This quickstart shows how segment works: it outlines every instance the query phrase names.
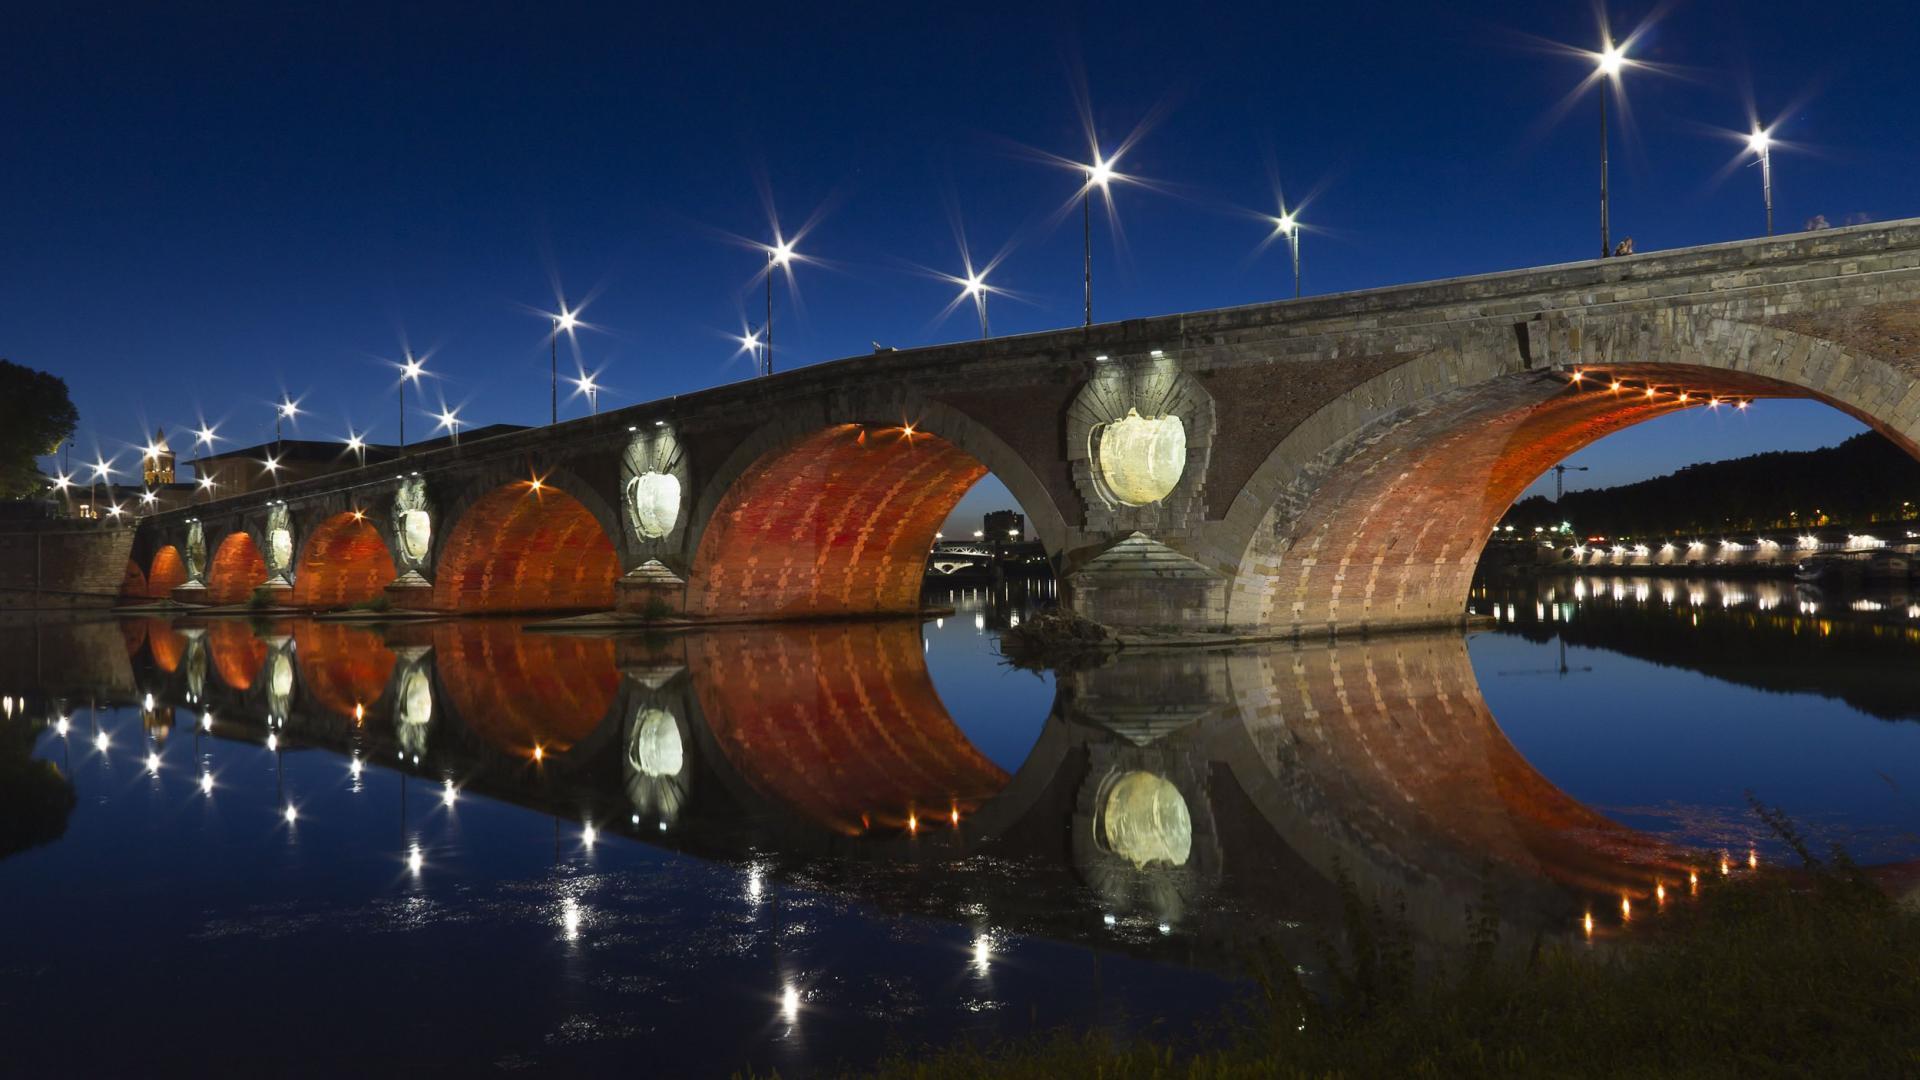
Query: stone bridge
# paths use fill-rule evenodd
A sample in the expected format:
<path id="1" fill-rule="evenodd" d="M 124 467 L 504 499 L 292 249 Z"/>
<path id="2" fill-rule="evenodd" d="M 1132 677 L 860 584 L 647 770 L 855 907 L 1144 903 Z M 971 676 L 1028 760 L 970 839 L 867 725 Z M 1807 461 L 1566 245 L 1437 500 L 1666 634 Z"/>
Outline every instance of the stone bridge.
<path id="1" fill-rule="evenodd" d="M 227 604 L 266 586 L 296 607 L 335 608 L 389 595 L 405 606 L 464 612 L 669 608 L 718 620 L 914 612 L 934 534 L 965 489 L 991 469 L 1022 503 L 1078 611 L 1113 625 L 1169 625 L 1319 634 L 1459 621 L 1478 556 L 1500 514 L 1548 466 L 1600 437 L 1679 408 L 1744 408 L 1758 398 L 1813 397 L 1862 419 L 1912 453 L 1920 442 L 1920 223 L 1920 219 L 855 358 L 431 452 L 143 519 L 126 573 L 128 594 Z"/>

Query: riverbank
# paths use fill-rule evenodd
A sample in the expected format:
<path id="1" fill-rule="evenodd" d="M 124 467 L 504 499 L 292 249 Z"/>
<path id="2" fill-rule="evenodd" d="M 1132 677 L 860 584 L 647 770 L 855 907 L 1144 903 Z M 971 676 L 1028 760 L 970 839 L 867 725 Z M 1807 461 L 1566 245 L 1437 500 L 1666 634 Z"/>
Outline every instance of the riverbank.
<path id="1" fill-rule="evenodd" d="M 959 1046 L 891 1057 L 870 1075 L 925 1080 L 952 1077 L 1188 1077 L 1772 1075 L 1883 1076 L 1920 1074 L 1920 911 L 1842 861 L 1794 871 L 1704 882 L 1698 900 L 1676 900 L 1638 917 L 1631 931 L 1603 944 L 1501 946 L 1493 913 L 1465 912 L 1473 944 L 1432 976 L 1417 975 L 1410 941 L 1393 916 L 1354 902 L 1339 958 L 1264 956 L 1254 961 L 1262 992 L 1223 1023 L 1219 1037 L 1178 1042 L 1165 1034 L 1129 1039 L 1074 1032 L 992 1047 Z M 1335 990 L 1328 1001 L 1308 991 L 1298 971 L 1301 964 L 1325 966 Z"/>

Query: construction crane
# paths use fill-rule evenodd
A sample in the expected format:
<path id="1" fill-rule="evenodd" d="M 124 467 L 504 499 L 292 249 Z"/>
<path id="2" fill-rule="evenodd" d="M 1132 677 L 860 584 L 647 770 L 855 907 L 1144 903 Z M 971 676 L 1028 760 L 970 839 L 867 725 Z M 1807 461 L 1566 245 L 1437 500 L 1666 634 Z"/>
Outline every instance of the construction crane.
<path id="1" fill-rule="evenodd" d="M 1569 466 L 1562 464 L 1557 464 L 1551 468 L 1556 473 L 1556 493 L 1555 500 L 1556 504 L 1560 501 L 1563 495 L 1564 474 L 1569 471 L 1589 471 L 1588 467 L 1576 466 Z"/>

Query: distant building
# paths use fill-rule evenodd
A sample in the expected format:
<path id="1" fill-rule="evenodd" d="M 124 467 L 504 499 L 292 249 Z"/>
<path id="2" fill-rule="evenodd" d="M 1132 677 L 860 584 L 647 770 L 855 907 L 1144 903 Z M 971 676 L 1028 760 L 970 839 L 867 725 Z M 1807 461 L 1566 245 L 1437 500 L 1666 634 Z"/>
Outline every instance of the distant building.
<path id="1" fill-rule="evenodd" d="M 152 443 L 143 455 L 142 468 L 143 482 L 149 488 L 173 484 L 175 480 L 175 456 L 168 444 L 163 428 L 157 428 Z"/>
<path id="2" fill-rule="evenodd" d="M 984 538 L 996 544 L 1018 543 L 1025 539 L 1025 520 L 1023 514 L 1012 510 L 1000 510 L 987 513 L 984 518 Z"/>

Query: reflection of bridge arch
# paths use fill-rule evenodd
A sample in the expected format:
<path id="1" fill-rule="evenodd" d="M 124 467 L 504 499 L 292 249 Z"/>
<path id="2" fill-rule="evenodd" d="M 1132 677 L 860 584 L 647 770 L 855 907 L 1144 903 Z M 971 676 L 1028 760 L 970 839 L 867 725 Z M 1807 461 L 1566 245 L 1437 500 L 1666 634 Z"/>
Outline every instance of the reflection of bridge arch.
<path id="1" fill-rule="evenodd" d="M 355 718 L 374 707 L 385 694 L 398 658 L 372 630 L 340 623 L 303 620 L 293 624 L 294 654 L 302 687 L 309 698 L 341 718 Z"/>
<path id="2" fill-rule="evenodd" d="M 612 640 L 522 633 L 516 624 L 456 622 L 433 627 L 432 641 L 438 681 L 452 709 L 480 741 L 513 756 L 532 760 L 538 747 L 541 761 L 562 759 L 611 721 L 620 681 Z"/>
<path id="3" fill-rule="evenodd" d="M 1390 368 L 1328 403 L 1281 441 L 1253 473 L 1227 513 L 1225 560 L 1236 569 L 1228 602 L 1228 623 L 1312 630 L 1456 622 L 1463 616 L 1471 576 L 1494 525 L 1525 488 L 1557 461 L 1602 437 L 1675 410 L 1764 398 L 1811 398 L 1848 412 L 1911 452 L 1920 455 L 1920 414 L 1898 408 L 1914 377 L 1896 364 L 1840 346 L 1844 327 L 1826 326 L 1817 337 L 1776 326 L 1716 321 L 1705 327 L 1623 317 L 1589 317 L 1557 370 L 1517 370 L 1511 344 L 1435 352 Z"/>
<path id="4" fill-rule="evenodd" d="M 1066 523 L 1026 459 L 989 430 L 957 410 L 938 402 L 894 400 L 867 406 L 864 414 L 876 422 L 845 422 L 846 416 L 800 415 L 768 426 L 734 450 L 707 485 L 693 515 L 686 608 L 689 612 L 783 617 L 917 611 L 927 555 L 947 514 L 970 487 L 991 469 L 1020 502 L 1049 552 L 1060 552 L 1066 541 Z"/>
<path id="5" fill-rule="evenodd" d="M 608 527 L 615 519 L 603 505 L 598 512 L 581 499 L 596 499 L 585 485 L 574 485 L 565 477 L 552 476 L 536 485 L 530 481 L 513 482 L 482 493 L 459 513 L 438 557 L 433 605 L 444 610 L 479 612 L 606 609 L 612 607 L 619 562 Z"/>
<path id="6" fill-rule="evenodd" d="M 267 564 L 252 536 L 246 530 L 236 530 L 225 537 L 216 549 L 207 577 L 207 599 L 211 604 L 223 605 L 244 603 L 250 599 L 256 588 L 266 583 L 268 576 Z"/>
<path id="7" fill-rule="evenodd" d="M 253 687 L 265 662 L 269 650 L 266 642 L 256 635 L 246 622 L 219 619 L 207 627 L 206 642 L 215 670 L 222 682 L 232 690 L 245 692 Z"/>
<path id="8" fill-rule="evenodd" d="M 333 514 L 310 530 L 298 553 L 292 593 L 293 604 L 307 608 L 343 608 L 374 599 L 397 575 L 394 561 L 380 532 L 361 510 Z"/>

